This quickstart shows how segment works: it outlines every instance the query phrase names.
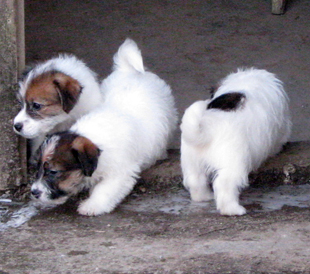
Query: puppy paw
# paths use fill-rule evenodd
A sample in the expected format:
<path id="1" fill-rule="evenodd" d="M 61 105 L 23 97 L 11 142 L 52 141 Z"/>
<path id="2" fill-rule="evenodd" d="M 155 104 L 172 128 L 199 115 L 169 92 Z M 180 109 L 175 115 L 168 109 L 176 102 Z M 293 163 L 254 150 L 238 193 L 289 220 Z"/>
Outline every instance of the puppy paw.
<path id="1" fill-rule="evenodd" d="M 242 206 L 236 203 L 232 204 L 229 204 L 223 207 L 219 208 L 218 208 L 220 212 L 221 215 L 227 215 L 231 216 L 236 215 L 244 215 L 246 213 L 246 209 Z"/>
<path id="2" fill-rule="evenodd" d="M 89 216 L 95 216 L 99 215 L 110 212 L 106 210 L 101 205 L 90 199 L 87 199 L 80 204 L 77 211 L 78 211 L 79 214 Z"/>
<path id="3" fill-rule="evenodd" d="M 192 201 L 197 202 L 203 202 L 212 200 L 214 197 L 212 193 L 210 192 L 191 192 L 191 197 Z"/>
<path id="4" fill-rule="evenodd" d="M 208 187 L 204 186 L 203 187 L 193 188 L 187 188 L 189 189 L 192 201 L 197 202 L 203 202 L 212 200 L 214 197 L 213 193 L 212 192 Z"/>

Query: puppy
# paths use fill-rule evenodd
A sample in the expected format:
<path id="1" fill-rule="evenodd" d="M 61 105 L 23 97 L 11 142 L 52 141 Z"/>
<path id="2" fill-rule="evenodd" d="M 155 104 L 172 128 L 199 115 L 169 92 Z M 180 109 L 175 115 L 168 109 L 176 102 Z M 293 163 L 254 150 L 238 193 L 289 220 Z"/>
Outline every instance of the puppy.
<path id="1" fill-rule="evenodd" d="M 127 39 L 120 47 L 114 58 L 114 72 L 101 84 L 105 94 L 105 103 L 100 107 L 79 119 L 68 132 L 57 133 L 48 138 L 43 144 L 41 162 L 37 180 L 32 186 L 31 191 L 34 198 L 45 203 L 60 204 L 86 187 L 90 187 L 90 197 L 79 205 L 78 212 L 83 215 L 97 215 L 111 212 L 133 188 L 140 172 L 154 164 L 156 160 L 166 158 L 166 150 L 168 142 L 177 124 L 177 112 L 174 105 L 174 100 L 169 86 L 155 74 L 145 71 L 140 51 L 134 41 Z"/>
<path id="2" fill-rule="evenodd" d="M 222 215 L 242 215 L 246 213 L 245 208 L 239 204 L 239 191 L 248 185 L 248 175 L 250 171 L 257 169 L 266 158 L 279 152 L 284 144 L 288 141 L 291 129 L 291 124 L 287 96 L 280 81 L 272 74 L 264 70 L 252 69 L 240 70 L 236 73 L 231 74 L 222 81 L 212 100 L 200 101 L 194 103 L 186 110 L 181 122 L 181 164 L 183 175 L 183 184 L 189 190 L 192 200 L 197 202 L 211 200 L 213 196 L 210 186 L 212 184 L 217 208 Z"/>
<path id="3" fill-rule="evenodd" d="M 15 118 L 13 127 L 15 132 L 28 139 L 32 139 L 32 156 L 43 141 L 46 135 L 62 130 L 67 130 L 78 118 L 87 113 L 102 103 L 103 97 L 100 91 L 100 85 L 94 72 L 89 69 L 85 64 L 74 56 L 70 55 L 62 55 L 35 66 L 25 77 L 20 83 L 20 88 L 17 96 L 22 108 Z"/>

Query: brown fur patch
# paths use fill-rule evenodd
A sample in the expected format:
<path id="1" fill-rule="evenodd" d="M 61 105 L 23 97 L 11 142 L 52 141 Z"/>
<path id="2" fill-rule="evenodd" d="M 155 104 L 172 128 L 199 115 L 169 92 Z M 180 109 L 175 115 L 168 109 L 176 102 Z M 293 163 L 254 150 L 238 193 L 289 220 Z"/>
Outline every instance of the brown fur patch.
<path id="1" fill-rule="evenodd" d="M 92 141 L 82 136 L 78 136 L 73 142 L 72 144 L 72 148 L 75 152 L 75 154 L 80 163 L 82 167 L 83 172 L 85 176 L 91 176 L 97 167 L 98 160 L 100 153 L 100 151 L 96 145 L 91 142 Z"/>
<path id="2" fill-rule="evenodd" d="M 75 195 L 76 194 L 81 190 L 81 186 L 80 185 L 82 180 L 84 176 L 82 174 L 80 170 L 76 170 L 68 172 L 63 173 L 63 174 L 58 182 L 58 187 L 59 189 L 68 193 L 71 195 Z"/>
<path id="3" fill-rule="evenodd" d="M 81 91 L 81 87 L 77 80 L 76 80 L 71 77 L 60 72 L 55 72 L 52 71 L 45 73 L 38 76 L 32 80 L 27 89 L 25 97 L 26 102 L 30 110 L 33 103 L 37 103 L 41 105 L 41 109 L 36 112 L 41 118 L 58 115 L 62 113 L 71 111 L 78 99 Z"/>
<path id="4" fill-rule="evenodd" d="M 82 172 L 81 165 L 77 159 L 72 152 L 72 141 L 76 138 L 77 134 L 65 133 L 61 133 L 52 136 L 47 142 L 42 153 L 43 177 L 44 180 L 49 182 L 50 188 L 54 190 L 54 194 L 59 192 L 57 190 L 64 191 L 69 195 L 73 195 L 79 192 L 81 182 L 84 176 Z M 57 174 L 51 174 L 52 171 L 57 172 Z"/>
<path id="5" fill-rule="evenodd" d="M 98 152 L 98 150 L 97 146 L 93 144 L 90 140 L 82 136 L 78 136 L 73 142 L 72 144 L 72 148 L 77 150 L 82 153 L 89 153 L 87 154 L 92 155 L 96 156 Z"/>
<path id="6" fill-rule="evenodd" d="M 83 187 L 83 183 L 82 181 L 85 176 L 91 176 L 94 171 L 97 167 L 98 158 L 100 153 L 99 149 L 88 139 L 70 132 L 64 132 L 53 135 L 47 140 L 42 153 L 42 161 L 40 170 L 44 180 L 47 182 L 49 187 L 52 191 L 53 197 L 62 197 L 64 192 L 68 195 L 74 195 L 80 191 Z"/>
<path id="7" fill-rule="evenodd" d="M 61 73 L 55 73 L 55 78 L 53 82 L 55 85 L 58 93 L 61 100 L 61 104 L 65 112 L 68 113 L 71 111 L 77 102 L 81 93 L 82 89 L 82 87 L 77 80 L 76 80 L 71 77 Z"/>

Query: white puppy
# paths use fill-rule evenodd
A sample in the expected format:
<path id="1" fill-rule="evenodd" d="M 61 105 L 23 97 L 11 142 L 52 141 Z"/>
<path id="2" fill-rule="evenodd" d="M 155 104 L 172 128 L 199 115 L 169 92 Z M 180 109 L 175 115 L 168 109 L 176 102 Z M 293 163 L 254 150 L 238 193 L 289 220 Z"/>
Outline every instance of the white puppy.
<path id="1" fill-rule="evenodd" d="M 91 187 L 90 197 L 81 203 L 78 209 L 79 213 L 85 215 L 96 215 L 111 212 L 133 188 L 141 170 L 151 166 L 158 160 L 165 157 L 167 145 L 177 124 L 177 112 L 174 105 L 174 100 L 169 86 L 155 74 L 145 71 L 140 51 L 134 41 L 127 39 L 120 47 L 114 58 L 114 72 L 101 84 L 105 94 L 105 102 L 101 107 L 78 120 L 68 132 L 55 134 L 48 138 L 43 145 L 42 150 L 41 165 L 38 175 L 38 179 L 32 186 L 32 196 L 45 203 L 61 204 L 66 201 L 68 197 L 77 193 L 85 187 Z"/>
<path id="2" fill-rule="evenodd" d="M 206 201 L 212 199 L 213 195 L 210 187 L 212 183 L 217 209 L 224 215 L 241 215 L 246 213 L 245 208 L 239 204 L 239 191 L 248 185 L 248 175 L 250 171 L 257 169 L 266 158 L 279 152 L 284 144 L 288 141 L 291 129 L 291 124 L 288 103 L 288 98 L 282 86 L 282 82 L 272 74 L 264 70 L 248 69 L 231 74 L 223 80 L 215 94 L 213 99 L 195 102 L 186 110 L 182 120 L 181 129 L 181 164 L 183 175 L 183 184 L 189 191 L 193 201 Z"/>
<path id="3" fill-rule="evenodd" d="M 67 130 L 78 118 L 92 110 L 103 102 L 103 97 L 100 91 L 100 85 L 96 78 L 95 73 L 88 68 L 85 64 L 74 56 L 70 55 L 62 55 L 37 65 L 30 71 L 20 83 L 20 88 L 17 96 L 22 106 L 21 110 L 14 119 L 14 128 L 15 132 L 28 139 L 32 139 L 32 154 L 36 151 L 45 138 L 46 134 L 50 134 L 62 130 Z"/>

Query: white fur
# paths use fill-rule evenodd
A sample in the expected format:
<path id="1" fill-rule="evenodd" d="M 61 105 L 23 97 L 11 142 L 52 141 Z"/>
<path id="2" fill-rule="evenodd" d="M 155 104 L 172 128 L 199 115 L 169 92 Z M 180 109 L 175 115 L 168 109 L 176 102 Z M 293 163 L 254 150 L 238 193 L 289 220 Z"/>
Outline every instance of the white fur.
<path id="1" fill-rule="evenodd" d="M 209 183 L 213 183 L 214 196 L 217 208 L 222 215 L 241 215 L 246 213 L 246 209 L 239 204 L 239 191 L 248 185 L 248 175 L 250 171 L 257 169 L 266 158 L 279 152 L 284 144 L 288 141 L 291 129 L 290 117 L 288 103 L 288 98 L 282 86 L 282 82 L 272 74 L 264 70 L 248 69 L 231 74 L 223 80 L 214 98 L 229 92 L 241 92 L 246 96 L 244 105 L 235 111 L 225 111 L 218 109 L 206 109 L 211 100 L 195 102 L 186 110 L 182 120 L 181 129 L 181 165 L 183 173 L 183 184 L 189 191 L 193 201 L 206 201 L 212 199 L 213 195 Z"/>
<path id="2" fill-rule="evenodd" d="M 114 72 L 102 82 L 102 89 L 105 94 L 105 102 L 103 106 L 79 119 L 70 130 L 89 139 L 102 150 L 98 163 L 97 169 L 89 180 L 93 186 L 90 197 L 81 203 L 78 210 L 81 215 L 96 215 L 111 212 L 124 198 L 132 189 L 141 170 L 150 167 L 158 160 L 166 156 L 167 145 L 176 127 L 177 121 L 177 112 L 174 105 L 174 100 L 169 86 L 155 74 L 144 70 L 142 57 L 139 49 L 134 41 L 127 39 L 120 47 L 114 58 Z"/>
<path id="3" fill-rule="evenodd" d="M 72 110 L 67 114 L 65 112 L 59 115 L 45 118 L 46 119 L 34 119 L 26 113 L 26 106 L 25 104 L 14 120 L 14 124 L 20 123 L 24 124 L 21 132 L 15 132 L 26 138 L 33 139 L 33 146 L 32 150 L 36 151 L 38 147 L 43 141 L 46 135 L 59 131 L 67 130 L 78 118 L 87 113 L 99 105 L 102 104 L 103 98 L 100 88 L 99 82 L 97 81 L 96 74 L 87 67 L 83 62 L 72 55 L 59 55 L 59 56 L 36 66 L 29 72 L 24 80 L 20 84 L 19 94 L 23 99 L 29 85 L 32 80 L 43 73 L 55 70 L 63 73 L 77 80 L 83 88 L 78 101 Z"/>

